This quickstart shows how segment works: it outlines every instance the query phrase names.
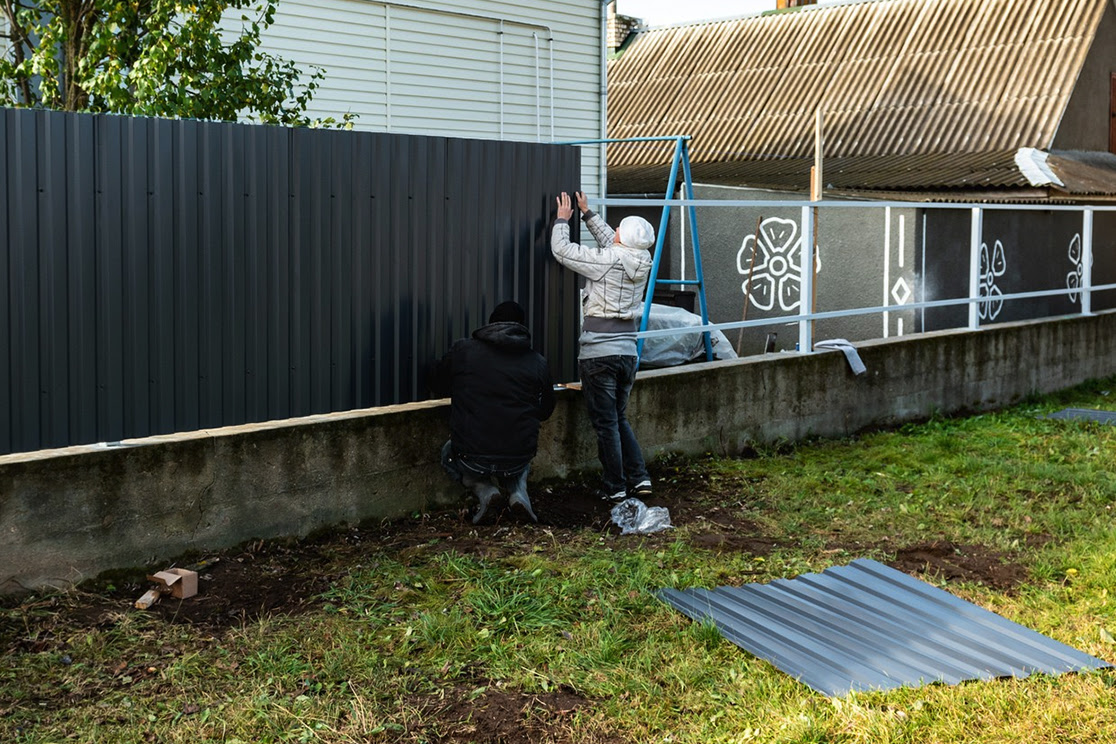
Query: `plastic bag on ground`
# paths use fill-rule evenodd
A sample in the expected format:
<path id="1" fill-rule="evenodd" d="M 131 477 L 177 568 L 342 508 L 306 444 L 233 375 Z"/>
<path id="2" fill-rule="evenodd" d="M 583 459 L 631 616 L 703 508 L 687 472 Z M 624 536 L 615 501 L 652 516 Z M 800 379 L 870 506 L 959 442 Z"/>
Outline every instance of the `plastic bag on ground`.
<path id="1" fill-rule="evenodd" d="M 668 509 L 664 507 L 647 507 L 641 500 L 634 498 L 628 498 L 612 508 L 611 513 L 611 520 L 621 528 L 621 534 L 648 534 L 667 529 L 672 527 Z"/>

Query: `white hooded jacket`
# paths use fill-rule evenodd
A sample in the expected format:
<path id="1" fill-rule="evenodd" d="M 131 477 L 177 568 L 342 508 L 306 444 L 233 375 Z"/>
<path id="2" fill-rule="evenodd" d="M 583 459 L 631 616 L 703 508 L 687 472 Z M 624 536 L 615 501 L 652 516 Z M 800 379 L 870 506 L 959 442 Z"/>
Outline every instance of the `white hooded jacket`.
<path id="1" fill-rule="evenodd" d="M 587 226 L 597 243 L 597 248 L 570 242 L 568 221 L 557 220 L 552 230 L 551 247 L 553 255 L 559 263 L 587 279 L 583 301 L 583 315 L 587 318 L 600 318 L 630 320 L 639 317 L 648 279 L 652 266 L 652 256 L 646 248 L 634 248 L 615 242 L 615 232 L 599 215 L 588 211 L 584 217 Z"/>

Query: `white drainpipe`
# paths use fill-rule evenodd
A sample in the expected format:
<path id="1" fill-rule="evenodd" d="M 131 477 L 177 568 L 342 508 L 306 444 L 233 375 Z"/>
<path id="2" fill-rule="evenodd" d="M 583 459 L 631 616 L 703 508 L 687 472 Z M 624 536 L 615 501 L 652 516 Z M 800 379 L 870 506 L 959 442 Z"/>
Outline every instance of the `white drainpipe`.
<path id="1" fill-rule="evenodd" d="M 534 44 L 535 63 L 536 107 L 536 141 L 542 142 L 541 130 L 542 126 L 541 117 L 541 86 L 540 73 L 539 40 L 537 31 L 532 33 Z"/>
<path id="2" fill-rule="evenodd" d="M 601 6 L 600 35 L 600 97 L 601 119 L 600 139 L 604 140 L 608 137 L 607 122 L 607 58 L 608 50 L 607 45 L 608 17 L 607 6 L 616 0 L 602 0 Z M 607 151 L 607 144 L 601 143 L 600 148 L 598 170 L 600 196 L 604 199 L 607 195 L 607 167 L 606 163 Z M 600 211 L 602 218 L 607 219 L 606 208 L 602 207 Z"/>
<path id="3" fill-rule="evenodd" d="M 499 35 L 500 39 L 499 48 L 499 85 L 500 89 L 499 98 L 499 116 L 500 120 L 499 124 L 500 128 L 499 135 L 502 141 L 505 137 L 505 129 L 504 131 L 505 118 L 504 68 L 504 21 L 501 19 L 499 23 Z"/>
<path id="4" fill-rule="evenodd" d="M 555 116 L 554 111 L 555 107 L 554 90 L 554 39 L 552 31 L 548 37 L 549 55 L 549 90 L 550 112 L 550 140 L 552 143 L 555 139 L 554 125 L 555 123 Z"/>

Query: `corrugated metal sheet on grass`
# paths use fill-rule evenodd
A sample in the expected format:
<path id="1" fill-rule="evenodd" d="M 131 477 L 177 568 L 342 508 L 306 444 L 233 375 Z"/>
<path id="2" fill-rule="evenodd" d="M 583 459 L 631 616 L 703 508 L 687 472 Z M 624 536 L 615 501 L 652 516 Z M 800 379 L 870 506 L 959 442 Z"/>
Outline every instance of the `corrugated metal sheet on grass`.
<path id="1" fill-rule="evenodd" d="M 691 158 L 697 172 L 700 163 L 811 158 L 813 154 L 815 110 L 825 112 L 826 158 L 933 153 L 995 153 L 1025 147 L 1049 149 L 1109 0 L 892 0 L 809 7 L 794 11 L 644 31 L 608 69 L 608 118 L 610 138 L 692 135 Z M 610 145 L 608 168 L 638 165 L 665 168 L 670 152 L 660 143 Z"/>
<path id="2" fill-rule="evenodd" d="M 881 690 L 939 682 L 954 684 L 967 680 L 1026 676 L 1036 673 L 1054 674 L 1107 667 L 1111 665 L 875 561 L 863 559 L 844 566 L 767 584 L 714 589 L 661 590 L 660 598 L 694 620 L 711 620 L 726 638 L 825 695 L 839 696 L 856 691 Z"/>
<path id="3" fill-rule="evenodd" d="M 1089 409 L 1067 408 L 1049 415 L 1047 418 L 1053 419 L 1072 420 L 1079 420 L 1110 424 L 1116 424 L 1116 411 L 1108 411 Z"/>

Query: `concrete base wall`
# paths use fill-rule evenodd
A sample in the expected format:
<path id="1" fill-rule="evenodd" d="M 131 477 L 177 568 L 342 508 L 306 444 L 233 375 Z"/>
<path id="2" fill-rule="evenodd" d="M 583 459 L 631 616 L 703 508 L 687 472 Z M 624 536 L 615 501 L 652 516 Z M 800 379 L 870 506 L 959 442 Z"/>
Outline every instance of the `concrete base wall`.
<path id="1" fill-rule="evenodd" d="M 304 534 L 331 525 L 405 516 L 413 512 L 462 503 L 465 493 L 442 473 L 437 452 L 447 433 L 445 400 L 128 441 L 119 446 L 88 446 L 0 457 L 0 593 L 72 584 L 110 569 L 152 565 L 192 550 L 220 549 L 251 539 Z M 1045 393 L 1116 374 L 1116 313 L 1008 324 L 971 332 L 943 332 L 858 344 L 859 354 L 869 371 L 855 377 L 840 351 L 805 355 L 782 353 L 640 373 L 631 404 L 632 422 L 648 456 L 664 452 L 736 454 L 749 444 L 816 436 L 843 436 L 871 426 L 890 425 L 943 413 L 1004 407 L 1031 393 Z M 555 415 L 544 425 L 531 480 L 564 476 L 578 470 L 597 467 L 595 441 L 577 391 L 562 390 Z"/>

